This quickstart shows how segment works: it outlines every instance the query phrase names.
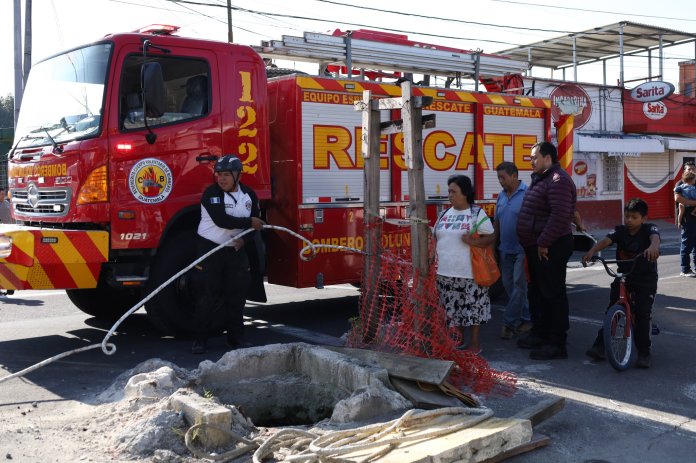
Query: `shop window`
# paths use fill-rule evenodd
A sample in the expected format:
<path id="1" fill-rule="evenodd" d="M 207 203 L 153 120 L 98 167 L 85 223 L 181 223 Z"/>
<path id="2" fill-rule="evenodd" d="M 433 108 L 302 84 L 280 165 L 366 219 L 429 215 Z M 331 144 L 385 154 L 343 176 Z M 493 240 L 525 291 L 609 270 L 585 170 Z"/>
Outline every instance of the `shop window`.
<path id="1" fill-rule="evenodd" d="M 603 192 L 620 192 L 622 183 L 623 163 L 621 156 L 605 156 L 603 164 L 603 180 L 604 178 Z"/>

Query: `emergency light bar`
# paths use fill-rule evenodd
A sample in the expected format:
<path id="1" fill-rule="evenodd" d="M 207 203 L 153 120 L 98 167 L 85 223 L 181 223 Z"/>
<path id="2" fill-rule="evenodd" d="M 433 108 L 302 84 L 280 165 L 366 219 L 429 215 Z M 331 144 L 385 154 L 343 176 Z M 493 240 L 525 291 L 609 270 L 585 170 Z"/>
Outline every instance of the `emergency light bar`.
<path id="1" fill-rule="evenodd" d="M 141 28 L 133 32 L 140 33 L 156 35 L 172 35 L 176 33 L 181 27 L 171 25 L 157 24 L 153 24 Z"/>

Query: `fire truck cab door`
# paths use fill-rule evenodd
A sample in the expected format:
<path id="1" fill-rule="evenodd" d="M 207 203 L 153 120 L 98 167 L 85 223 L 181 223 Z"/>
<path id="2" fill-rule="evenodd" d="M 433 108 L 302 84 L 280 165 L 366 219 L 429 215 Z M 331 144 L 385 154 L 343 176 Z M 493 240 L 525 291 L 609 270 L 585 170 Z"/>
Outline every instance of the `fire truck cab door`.
<path id="1" fill-rule="evenodd" d="M 112 227 L 111 244 L 113 249 L 154 248 L 158 245 L 162 232 L 173 216 L 185 206 L 198 203 L 203 190 L 213 181 L 212 172 L 214 161 L 221 152 L 221 109 L 218 65 L 215 54 L 205 50 L 180 47 L 168 47 L 169 53 L 150 52 L 147 57 L 147 62 L 157 62 L 161 67 L 165 93 L 164 111 L 149 114 L 144 119 L 141 86 L 141 70 L 144 60 L 140 47 L 122 48 L 114 58 L 113 91 L 109 94 L 110 120 L 109 135 Z"/>

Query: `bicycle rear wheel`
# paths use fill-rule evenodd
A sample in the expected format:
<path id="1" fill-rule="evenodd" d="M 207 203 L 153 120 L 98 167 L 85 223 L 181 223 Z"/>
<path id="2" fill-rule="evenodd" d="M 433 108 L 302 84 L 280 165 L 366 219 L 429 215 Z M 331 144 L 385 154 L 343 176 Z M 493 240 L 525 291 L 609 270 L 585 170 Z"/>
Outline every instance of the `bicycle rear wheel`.
<path id="1" fill-rule="evenodd" d="M 631 367 L 635 361 L 637 354 L 633 336 L 633 327 L 631 326 L 626 330 L 627 317 L 624 307 L 620 305 L 613 305 L 607 312 L 604 319 L 603 332 L 605 348 L 608 362 L 618 371 L 623 371 Z"/>

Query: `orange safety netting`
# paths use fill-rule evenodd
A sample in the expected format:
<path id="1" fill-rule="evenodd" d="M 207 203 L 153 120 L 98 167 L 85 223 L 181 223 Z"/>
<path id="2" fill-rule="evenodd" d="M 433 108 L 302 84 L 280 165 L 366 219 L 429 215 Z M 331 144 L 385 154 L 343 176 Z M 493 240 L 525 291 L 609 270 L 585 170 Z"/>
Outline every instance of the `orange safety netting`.
<path id="1" fill-rule="evenodd" d="M 434 242 L 431 238 L 429 246 L 430 265 L 426 276 L 415 275 L 411 259 L 398 256 L 393 250 L 383 249 L 364 258 L 371 260 L 367 267 L 373 270 L 363 278 L 360 302 L 360 316 L 353 325 L 347 341 L 348 346 L 394 353 L 402 353 L 421 357 L 454 361 L 455 365 L 448 380 L 454 386 L 481 394 L 508 395 L 514 394 L 516 379 L 511 373 L 495 371 L 488 364 L 485 359 L 468 351 L 456 349 L 463 342 L 457 328 L 447 326 L 445 311 L 440 303 L 436 282 L 436 263 Z"/>

